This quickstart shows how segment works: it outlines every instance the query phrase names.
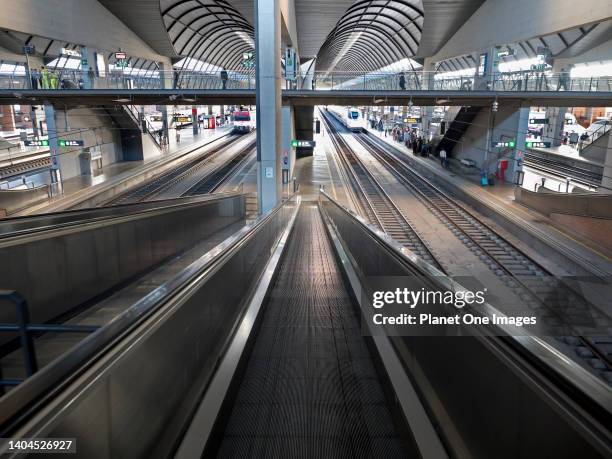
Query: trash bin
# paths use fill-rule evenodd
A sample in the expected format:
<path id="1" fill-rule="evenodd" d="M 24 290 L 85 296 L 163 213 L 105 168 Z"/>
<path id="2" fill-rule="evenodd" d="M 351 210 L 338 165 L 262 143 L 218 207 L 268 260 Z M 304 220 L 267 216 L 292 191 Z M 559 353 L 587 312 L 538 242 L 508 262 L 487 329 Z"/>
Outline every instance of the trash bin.
<path id="1" fill-rule="evenodd" d="M 508 169 L 508 160 L 506 159 L 500 159 L 498 165 L 498 171 L 497 178 L 501 181 L 503 181 L 505 177 L 506 170 Z"/>

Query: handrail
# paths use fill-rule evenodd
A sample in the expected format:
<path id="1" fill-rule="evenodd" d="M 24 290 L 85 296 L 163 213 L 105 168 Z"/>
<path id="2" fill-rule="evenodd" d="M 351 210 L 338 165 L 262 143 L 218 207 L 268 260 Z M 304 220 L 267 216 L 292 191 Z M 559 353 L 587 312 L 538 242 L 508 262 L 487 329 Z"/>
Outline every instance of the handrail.
<path id="1" fill-rule="evenodd" d="M 136 203 L 117 204 L 111 207 L 103 207 L 91 209 L 79 209 L 31 216 L 13 217 L 0 220 L 0 241 L 7 238 L 22 237 L 46 231 L 54 231 L 70 227 L 74 227 L 85 224 L 89 225 L 102 222 L 111 219 L 119 218 L 126 215 L 133 216 L 148 213 L 153 213 L 162 209 L 166 210 L 181 207 L 187 207 L 205 202 L 211 202 L 223 200 L 232 197 L 242 196 L 241 192 L 230 191 L 222 193 L 190 197 L 169 198 L 164 200 Z M 2 227 L 15 225 L 24 229 L 18 229 L 2 233 Z M 40 226 L 32 226 L 41 221 Z M 29 227 L 28 222 L 33 222 Z"/>
<path id="2" fill-rule="evenodd" d="M 495 325 L 490 328 L 498 331 L 497 335 L 507 342 L 511 342 L 514 347 L 528 353 L 535 358 L 539 366 L 551 370 L 561 379 L 570 383 L 574 390 L 591 400 L 608 416 L 612 415 L 612 406 L 609 387 L 600 379 L 569 359 L 542 339 L 523 329 L 518 328 L 512 325 Z M 345 208 L 322 189 L 318 198 L 321 205 L 324 198 L 380 243 L 402 263 L 410 266 L 412 272 L 416 267 L 428 280 L 439 288 L 451 291 L 467 291 L 462 285 L 419 258 L 395 241 L 378 231 L 362 217 Z M 502 317 L 506 315 L 487 302 L 480 306 L 481 311 L 471 311 L 476 314 Z M 491 333 L 485 336 L 491 337 Z"/>
<path id="3" fill-rule="evenodd" d="M 284 201 L 251 224 L 247 225 L 186 268 L 172 279 L 163 284 L 138 301 L 110 322 L 84 339 L 81 343 L 45 367 L 0 399 L 0 436 L 7 436 L 28 412 L 35 409 L 34 404 L 40 404 L 45 397 L 51 397 L 67 385 L 77 376 L 78 370 L 83 370 L 109 350 L 115 342 L 136 328 L 189 285 L 193 280 L 214 271 L 249 241 L 289 202 Z"/>
<path id="4" fill-rule="evenodd" d="M 550 71 L 525 70 L 509 72 L 496 72 L 481 76 L 471 75 L 455 75 L 451 73 L 419 71 L 408 69 L 403 71 L 353 72 L 349 71 L 313 72 L 313 85 L 301 88 L 301 90 L 331 89 L 338 90 L 403 90 L 418 91 L 435 90 L 468 92 L 486 90 L 516 92 L 526 91 L 549 92 L 572 91 L 593 92 L 609 92 L 612 87 L 612 76 L 588 77 L 572 77 L 566 72 L 554 73 Z M 176 69 L 171 71 L 158 70 L 147 75 L 141 75 L 136 72 L 112 72 L 103 77 L 99 76 L 94 77 L 91 87 L 87 88 L 82 84 L 84 74 L 79 70 L 66 71 L 60 75 L 61 82 L 71 82 L 70 87 L 42 88 L 33 89 L 28 75 L 16 76 L 0 80 L 0 89 L 19 90 L 47 90 L 60 89 L 77 91 L 81 89 L 166 90 L 178 89 L 219 90 L 254 89 L 256 82 L 252 72 L 240 71 L 230 71 L 227 78 L 222 78 L 219 72 L 206 72 Z M 404 82 L 400 83 L 400 73 L 404 74 Z"/>

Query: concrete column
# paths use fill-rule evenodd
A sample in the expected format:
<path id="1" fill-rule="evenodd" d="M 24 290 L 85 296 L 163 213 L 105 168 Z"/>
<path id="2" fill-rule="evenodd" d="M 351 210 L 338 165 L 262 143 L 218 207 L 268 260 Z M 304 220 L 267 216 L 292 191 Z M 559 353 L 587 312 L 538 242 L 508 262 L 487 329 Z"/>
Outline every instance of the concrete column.
<path id="1" fill-rule="evenodd" d="M 93 79 L 90 74 L 90 69 L 96 69 L 95 54 L 92 50 L 85 46 L 81 46 L 80 49 L 82 65 L 81 66 L 81 78 L 83 82 L 83 89 L 91 89 L 94 87 L 95 75 Z"/>
<path id="2" fill-rule="evenodd" d="M 14 113 L 12 105 L 0 105 L 0 131 L 14 131 L 15 129 Z"/>
<path id="3" fill-rule="evenodd" d="M 514 151 L 514 156 L 511 161 L 510 160 L 505 175 L 505 180 L 508 182 L 513 182 L 516 178 L 518 172 L 523 170 L 525 145 L 527 134 L 529 119 L 530 106 L 521 106 L 518 111 L 518 115 L 516 137 L 516 145 Z"/>
<path id="4" fill-rule="evenodd" d="M 422 70 L 423 72 L 422 84 L 424 90 L 434 90 L 434 79 L 435 63 L 429 58 L 425 58 Z M 430 136 L 429 127 L 434 107 L 430 106 L 423 106 L 421 109 L 421 134 L 423 138 L 429 140 Z"/>
<path id="5" fill-rule="evenodd" d="M 279 0 L 255 0 L 256 59 L 257 115 L 258 204 L 260 213 L 264 213 L 274 208 L 281 198 L 281 175 L 280 171 L 281 139 L 280 112 L 281 106 L 281 62 L 280 57 L 281 41 L 280 32 L 281 24 Z"/>
<path id="6" fill-rule="evenodd" d="M 172 61 L 168 60 L 167 62 L 163 62 L 159 63 L 160 76 L 161 82 L 161 88 L 171 90 L 173 87 Z M 161 105 L 160 109 L 162 117 L 162 131 L 165 138 L 169 140 L 169 117 L 168 110 L 166 105 Z"/>
<path id="7" fill-rule="evenodd" d="M 61 167 L 59 155 L 58 140 L 58 131 L 56 126 L 55 111 L 54 107 L 49 102 L 45 101 L 44 106 L 45 115 L 51 162 L 50 170 L 52 183 L 57 183 L 61 181 Z"/>
<path id="8" fill-rule="evenodd" d="M 197 106 L 192 106 L 192 127 L 194 136 L 198 135 L 199 131 L 198 112 Z"/>
<path id="9" fill-rule="evenodd" d="M 284 106 L 281 108 L 282 122 L 282 165 L 281 163 L 283 177 L 282 178 L 283 184 L 290 183 L 296 156 L 296 151 L 291 146 L 291 142 L 295 135 L 294 120 L 293 107 L 288 106 Z"/>
<path id="10" fill-rule="evenodd" d="M 212 105 L 208 105 L 207 112 L 208 115 L 213 115 L 213 107 Z"/>
<path id="11" fill-rule="evenodd" d="M 612 194 L 612 136 L 608 135 L 608 141 L 606 153 L 604 163 L 603 176 L 601 186 L 602 187 L 597 190 L 601 193 L 608 194 Z"/>
<path id="12" fill-rule="evenodd" d="M 551 142 L 551 146 L 560 146 L 562 143 L 563 133 L 565 129 L 565 115 L 568 109 L 567 107 L 549 107 L 546 111 L 546 116 L 549 120 L 549 124 L 544 126 L 543 135 L 543 141 Z M 560 72 L 562 68 L 568 67 L 568 65 L 560 61 L 554 61 L 552 70 L 555 75 Z"/>

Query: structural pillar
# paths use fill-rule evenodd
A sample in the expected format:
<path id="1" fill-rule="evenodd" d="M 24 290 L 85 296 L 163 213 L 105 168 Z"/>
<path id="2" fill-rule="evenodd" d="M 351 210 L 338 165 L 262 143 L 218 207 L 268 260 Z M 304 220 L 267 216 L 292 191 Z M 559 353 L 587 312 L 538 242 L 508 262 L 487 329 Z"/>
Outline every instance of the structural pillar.
<path id="1" fill-rule="evenodd" d="M 435 63 L 429 58 L 425 58 L 422 70 L 423 72 L 421 82 L 422 80 L 423 90 L 434 90 L 434 81 Z M 434 106 L 425 106 L 421 108 L 421 136 L 425 139 L 430 139 L 430 120 L 433 114 Z"/>
<path id="2" fill-rule="evenodd" d="M 280 166 L 281 146 L 281 125 L 280 121 L 281 101 L 281 36 L 280 32 L 281 24 L 279 0 L 256 0 L 255 4 L 256 58 L 257 109 L 256 113 L 257 119 L 258 205 L 260 213 L 264 213 L 274 208 L 280 200 L 281 194 L 281 170 Z"/>
<path id="3" fill-rule="evenodd" d="M 549 107 L 546 111 L 546 117 L 549 121 L 549 124 L 544 127 L 543 134 L 543 141 L 547 141 L 551 143 L 551 146 L 560 146 L 562 143 L 563 133 L 565 130 L 565 115 L 568 109 L 567 107 Z M 563 67 L 568 71 L 569 66 L 561 61 L 558 60 L 553 62 L 552 73 L 557 76 Z"/>
<path id="4" fill-rule="evenodd" d="M 49 146 L 51 165 L 50 170 L 52 183 L 59 183 L 61 180 L 61 169 L 58 145 L 58 134 L 55 117 L 55 108 L 47 101 L 45 101 L 44 106 L 45 116 Z"/>
<path id="5" fill-rule="evenodd" d="M 525 145 L 527 138 L 527 134 L 529 121 L 530 105 L 525 106 L 521 105 L 518 111 L 517 129 L 515 143 L 516 141 L 512 160 L 510 160 L 505 175 L 505 179 L 507 182 L 522 183 L 522 177 L 518 177 L 523 173 Z"/>
<path id="6" fill-rule="evenodd" d="M 159 63 L 160 77 L 161 80 L 160 83 L 162 89 L 173 89 L 173 66 L 171 61 Z M 169 139 L 169 125 L 168 116 L 169 118 L 167 107 L 166 105 L 161 105 L 159 109 L 161 113 L 162 117 L 162 131 L 164 139 Z"/>
<path id="7" fill-rule="evenodd" d="M 198 135 L 199 131 L 199 126 L 198 111 L 197 106 L 192 106 L 192 122 L 193 134 L 194 136 Z"/>

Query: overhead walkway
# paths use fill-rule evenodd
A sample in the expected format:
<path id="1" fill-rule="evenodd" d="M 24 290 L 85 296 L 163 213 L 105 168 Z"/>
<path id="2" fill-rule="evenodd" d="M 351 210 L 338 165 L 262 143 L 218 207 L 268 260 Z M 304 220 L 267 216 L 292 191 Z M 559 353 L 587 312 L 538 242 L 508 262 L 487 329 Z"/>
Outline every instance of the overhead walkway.
<path id="1" fill-rule="evenodd" d="M 562 74 L 551 74 L 545 77 L 528 72 L 499 73 L 483 78 L 487 84 L 476 85 L 473 77 L 450 77 L 435 73 L 417 72 L 409 78 L 403 88 L 399 85 L 398 74 L 393 72 L 380 73 L 324 72 L 315 76 L 314 83 L 309 86 L 301 84 L 283 91 L 283 103 L 297 105 L 323 105 L 328 104 L 371 105 L 382 96 L 386 105 L 404 105 L 407 98 L 412 98 L 414 105 L 434 105 L 489 106 L 494 100 L 518 103 L 528 100 L 535 106 L 601 106 L 611 99 L 612 81 L 611 77 L 585 78 L 572 78 L 559 85 Z M 27 78 L 18 76 L 7 80 L 0 90 L 0 104 L 23 104 L 25 100 L 57 102 L 67 107 L 81 105 L 175 105 L 182 100 L 204 100 L 209 104 L 254 104 L 256 92 L 254 77 L 248 74 L 234 74 L 227 80 L 223 81 L 218 73 L 179 71 L 170 73 L 158 72 L 148 77 L 127 76 L 123 78 L 112 76 L 95 78 L 93 89 L 31 89 Z"/>
<path id="2" fill-rule="evenodd" d="M 293 198 L 232 236 L 174 276 L 82 342 L 0 399 L 0 437 L 65 437 L 77 439 L 77 457 L 279 457 L 307 456 L 384 457 L 605 457 L 612 454 L 611 411 L 608 387 L 534 336 L 524 334 L 485 337 L 466 329 L 462 336 L 405 336 L 377 331 L 371 323 L 367 294 L 372 289 L 371 279 L 382 276 L 405 276 L 413 289 L 452 290 L 460 287 L 322 193 L 319 202 L 301 202 Z M 440 313 L 442 305 L 432 305 Z"/>

